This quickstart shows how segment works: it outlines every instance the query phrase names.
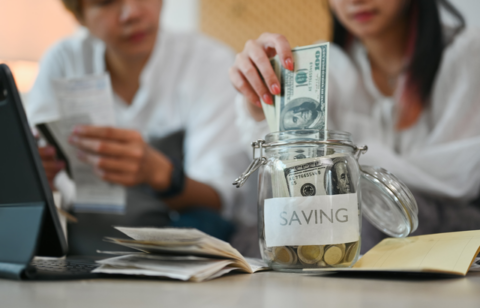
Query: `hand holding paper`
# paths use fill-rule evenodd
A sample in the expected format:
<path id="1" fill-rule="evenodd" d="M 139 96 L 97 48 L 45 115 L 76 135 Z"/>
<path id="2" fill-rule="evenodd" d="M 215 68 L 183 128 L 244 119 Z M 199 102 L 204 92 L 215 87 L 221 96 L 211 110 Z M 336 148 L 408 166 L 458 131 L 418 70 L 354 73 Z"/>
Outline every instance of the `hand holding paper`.
<path id="1" fill-rule="evenodd" d="M 140 133 L 136 131 L 109 127 L 91 126 L 76 126 L 68 141 L 80 150 L 77 153 L 79 159 L 88 164 L 93 166 L 96 174 L 104 180 L 109 182 L 126 186 L 132 186 L 145 183 L 160 191 L 168 188 L 169 184 L 170 175 L 172 168 L 171 164 L 165 156 L 153 149 L 144 141 Z"/>

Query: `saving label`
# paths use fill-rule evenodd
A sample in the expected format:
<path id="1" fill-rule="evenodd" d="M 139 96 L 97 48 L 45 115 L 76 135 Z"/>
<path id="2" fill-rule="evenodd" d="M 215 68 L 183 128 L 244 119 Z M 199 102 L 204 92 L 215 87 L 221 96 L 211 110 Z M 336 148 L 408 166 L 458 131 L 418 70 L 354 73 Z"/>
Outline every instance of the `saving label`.
<path id="1" fill-rule="evenodd" d="M 284 246 L 313 245 L 326 245 L 353 242 L 358 241 L 360 237 L 359 230 L 359 213 L 357 194 L 326 195 L 303 197 L 273 198 L 265 200 L 264 212 L 265 238 L 267 247 Z"/>

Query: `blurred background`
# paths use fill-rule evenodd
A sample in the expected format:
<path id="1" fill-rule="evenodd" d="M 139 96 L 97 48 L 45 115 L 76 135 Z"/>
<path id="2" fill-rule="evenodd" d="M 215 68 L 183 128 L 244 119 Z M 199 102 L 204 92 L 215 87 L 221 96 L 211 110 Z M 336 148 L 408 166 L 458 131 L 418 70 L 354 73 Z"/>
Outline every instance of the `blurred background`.
<path id="1" fill-rule="evenodd" d="M 278 32 L 286 35 L 293 46 L 311 44 L 318 40 L 327 40 L 330 36 L 330 25 L 331 21 L 326 0 L 176 0 L 164 0 L 162 27 L 172 31 L 199 31 L 215 37 L 229 45 L 237 51 L 241 50 L 246 40 L 257 37 L 262 32 Z M 75 32 L 78 26 L 73 17 L 64 9 L 60 0 L 0 0 L 1 15 L 0 22 L 0 62 L 8 63 L 13 71 L 24 101 L 28 101 L 28 93 L 37 75 L 39 61 L 44 52 L 56 41 Z M 480 0 L 450 0 L 464 15 L 468 26 L 480 27 Z M 447 23 L 448 16 L 444 16 Z"/>

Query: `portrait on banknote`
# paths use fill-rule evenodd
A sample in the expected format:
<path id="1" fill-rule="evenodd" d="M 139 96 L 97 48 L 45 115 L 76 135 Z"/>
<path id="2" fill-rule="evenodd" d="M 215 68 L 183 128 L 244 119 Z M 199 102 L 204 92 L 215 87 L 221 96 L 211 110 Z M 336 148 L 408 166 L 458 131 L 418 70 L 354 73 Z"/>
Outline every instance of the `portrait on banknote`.
<path id="1" fill-rule="evenodd" d="M 325 113 L 325 106 L 312 98 L 306 97 L 300 97 L 290 102 L 282 111 L 280 117 L 280 130 L 305 129 L 311 128 L 324 129 L 324 125 L 325 121 L 324 117 Z"/>
<path id="2" fill-rule="evenodd" d="M 342 194 L 355 193 L 351 179 L 350 171 L 344 158 L 338 158 L 333 160 L 333 164 L 330 166 L 326 172 L 326 176 L 329 180 L 326 180 L 327 186 L 327 193 L 333 195 Z"/>

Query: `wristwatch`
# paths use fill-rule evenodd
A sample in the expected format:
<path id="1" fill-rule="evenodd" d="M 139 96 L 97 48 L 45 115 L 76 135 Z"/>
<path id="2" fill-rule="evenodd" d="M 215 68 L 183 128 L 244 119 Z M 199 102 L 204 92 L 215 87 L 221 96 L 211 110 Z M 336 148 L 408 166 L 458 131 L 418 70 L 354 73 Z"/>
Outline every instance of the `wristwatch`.
<path id="1" fill-rule="evenodd" d="M 185 175 L 182 161 L 172 157 L 168 157 L 173 166 L 173 169 L 171 175 L 170 182 L 170 186 L 167 190 L 161 191 L 157 191 L 156 194 L 159 198 L 170 198 L 179 195 L 183 192 L 185 183 Z"/>

